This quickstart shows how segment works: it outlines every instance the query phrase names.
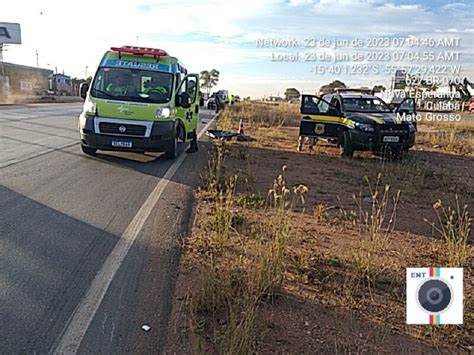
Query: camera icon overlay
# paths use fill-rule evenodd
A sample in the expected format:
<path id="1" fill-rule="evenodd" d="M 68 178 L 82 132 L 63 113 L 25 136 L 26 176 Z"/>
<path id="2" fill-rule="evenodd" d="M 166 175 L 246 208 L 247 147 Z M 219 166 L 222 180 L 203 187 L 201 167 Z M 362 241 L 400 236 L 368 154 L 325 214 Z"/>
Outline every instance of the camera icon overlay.
<path id="1" fill-rule="evenodd" d="M 406 275 L 406 320 L 407 324 L 430 324 L 434 325 L 445 324 L 463 324 L 463 268 L 442 268 L 430 267 L 428 268 L 407 268 Z"/>

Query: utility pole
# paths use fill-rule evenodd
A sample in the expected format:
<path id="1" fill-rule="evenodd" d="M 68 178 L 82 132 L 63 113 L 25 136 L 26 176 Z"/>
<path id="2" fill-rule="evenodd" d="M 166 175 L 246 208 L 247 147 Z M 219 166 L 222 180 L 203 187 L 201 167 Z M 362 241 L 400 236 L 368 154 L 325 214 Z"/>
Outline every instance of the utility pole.
<path id="1" fill-rule="evenodd" d="M 35 88 L 36 86 L 40 86 L 41 80 L 39 70 L 39 54 L 37 48 L 35 51 L 36 57 L 36 61 L 37 69 L 36 74 L 37 72 L 36 84 L 34 84 Z"/>
<path id="2" fill-rule="evenodd" d="M 0 54 L 1 72 L 1 95 L 3 98 L 5 91 L 5 78 L 4 67 L 3 56 L 4 44 L 0 42 Z"/>
<path id="3" fill-rule="evenodd" d="M 85 77 L 86 81 L 87 79 L 88 75 L 87 77 L 88 71 L 88 67 L 86 64 L 85 69 Z"/>

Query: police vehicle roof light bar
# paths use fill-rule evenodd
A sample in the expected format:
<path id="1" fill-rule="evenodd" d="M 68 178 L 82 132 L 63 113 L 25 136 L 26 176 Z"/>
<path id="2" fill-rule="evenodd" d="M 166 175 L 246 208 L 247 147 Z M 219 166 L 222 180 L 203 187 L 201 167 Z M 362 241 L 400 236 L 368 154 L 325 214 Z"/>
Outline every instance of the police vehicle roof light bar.
<path id="1" fill-rule="evenodd" d="M 338 93 L 349 93 L 347 92 L 362 93 L 369 94 L 373 95 L 373 90 L 371 89 L 367 89 L 343 88 L 335 88 L 335 92 Z"/>

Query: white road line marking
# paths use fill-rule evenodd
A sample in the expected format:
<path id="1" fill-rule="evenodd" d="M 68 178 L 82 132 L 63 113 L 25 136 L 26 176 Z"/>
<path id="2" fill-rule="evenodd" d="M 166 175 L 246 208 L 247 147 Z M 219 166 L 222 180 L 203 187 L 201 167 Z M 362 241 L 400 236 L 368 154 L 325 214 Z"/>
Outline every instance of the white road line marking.
<path id="1" fill-rule="evenodd" d="M 77 352 L 89 326 L 93 319 L 114 277 L 123 262 L 135 240 L 155 205 L 158 201 L 171 179 L 187 156 L 187 153 L 182 153 L 178 159 L 172 164 L 166 173 L 160 180 L 150 195 L 141 207 L 128 226 L 107 258 L 92 282 L 88 290 L 76 308 L 61 335 L 57 346 L 54 351 L 55 354 L 69 354 Z M 204 127 L 198 135 L 199 139 L 214 121 L 214 116 Z"/>

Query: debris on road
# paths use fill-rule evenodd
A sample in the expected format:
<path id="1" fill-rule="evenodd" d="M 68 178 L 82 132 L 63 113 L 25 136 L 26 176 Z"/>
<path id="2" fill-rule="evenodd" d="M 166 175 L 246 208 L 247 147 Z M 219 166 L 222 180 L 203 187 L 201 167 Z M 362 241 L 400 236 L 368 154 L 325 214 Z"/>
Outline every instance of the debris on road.
<path id="1" fill-rule="evenodd" d="M 207 130 L 206 135 L 213 139 L 222 139 L 229 140 L 238 135 L 238 133 L 236 132 L 227 131 L 219 130 Z"/>
<path id="2" fill-rule="evenodd" d="M 236 132 L 220 130 L 207 130 L 206 135 L 213 139 L 230 140 L 235 137 L 236 137 L 237 141 L 255 141 L 256 139 L 250 136 Z"/>
<path id="3" fill-rule="evenodd" d="M 142 330 L 146 332 L 149 332 L 151 330 L 151 326 L 150 326 L 146 324 L 145 323 L 142 327 Z"/>
<path id="4" fill-rule="evenodd" d="M 237 135 L 237 141 L 246 142 L 253 141 L 257 140 L 256 139 L 250 136 L 242 134 L 238 134 L 240 135 Z"/>

